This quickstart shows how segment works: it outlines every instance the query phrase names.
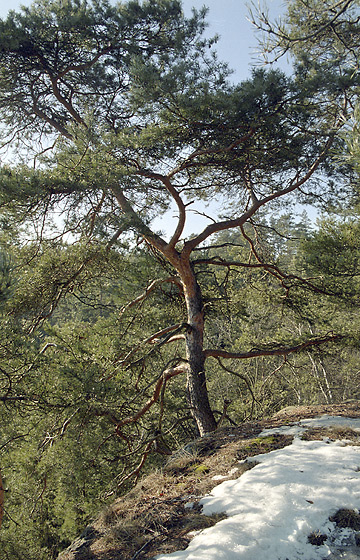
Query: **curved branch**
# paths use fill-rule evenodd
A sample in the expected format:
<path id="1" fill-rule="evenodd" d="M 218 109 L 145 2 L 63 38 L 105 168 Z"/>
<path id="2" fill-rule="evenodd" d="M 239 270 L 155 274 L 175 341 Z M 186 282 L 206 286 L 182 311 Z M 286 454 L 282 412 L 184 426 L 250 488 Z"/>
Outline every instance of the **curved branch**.
<path id="1" fill-rule="evenodd" d="M 126 418 L 121 421 L 117 426 L 117 430 L 120 430 L 122 426 L 133 423 L 137 422 L 141 417 L 145 415 L 148 410 L 156 403 L 160 396 L 161 391 L 163 384 L 173 377 L 174 377 L 184 372 L 187 368 L 187 364 L 185 362 L 181 364 L 174 367 L 171 367 L 164 371 L 158 379 L 156 384 L 152 395 L 141 409 L 136 413 L 132 416 Z"/>
<path id="2" fill-rule="evenodd" d="M 169 248 L 174 248 L 177 243 L 178 242 L 183 231 L 185 226 L 186 216 L 186 207 L 179 194 L 172 184 L 169 178 L 167 177 L 164 184 L 176 203 L 179 211 L 179 215 L 178 222 L 177 226 L 168 244 Z"/>
<path id="3" fill-rule="evenodd" d="M 156 179 L 161 181 L 164 185 L 166 189 L 171 196 L 178 207 L 179 213 L 178 223 L 176 228 L 168 244 L 169 248 L 173 249 L 179 240 L 182 233 L 184 229 L 186 218 L 186 206 L 183 201 L 178 192 L 171 182 L 170 177 L 172 175 L 166 176 L 145 170 L 138 170 L 137 174 L 144 177 Z"/>
<path id="4" fill-rule="evenodd" d="M 235 371 L 227 367 L 221 362 L 220 357 L 216 358 L 221 368 L 225 371 L 239 378 L 244 381 L 251 395 L 252 399 L 251 414 L 252 414 L 254 406 L 254 403 L 258 401 L 257 400 L 254 393 L 249 380 L 246 376 Z"/>
<path id="5" fill-rule="evenodd" d="M 45 121 L 58 131 L 61 135 L 69 139 L 70 140 L 74 139 L 73 138 L 72 134 L 69 133 L 65 127 L 64 127 L 54 119 L 48 116 L 34 103 L 32 107 L 33 113 L 41 119 Z"/>
<path id="6" fill-rule="evenodd" d="M 51 316 L 57 307 L 64 294 L 68 293 L 71 288 L 73 283 L 77 278 L 84 270 L 87 265 L 91 262 L 94 257 L 94 252 L 86 258 L 85 259 L 71 276 L 60 285 L 56 294 L 51 302 L 47 304 L 48 309 L 45 311 L 34 320 L 33 325 L 29 328 L 29 333 L 32 334 L 38 326 L 42 324 L 45 320 Z"/>
<path id="7" fill-rule="evenodd" d="M 52 86 L 52 89 L 55 96 L 59 103 L 63 105 L 72 117 L 74 118 L 75 122 L 84 126 L 87 128 L 87 126 L 85 122 L 82 118 L 80 114 L 76 111 L 71 103 L 62 95 L 57 84 L 58 80 L 50 75 L 49 75 Z"/>
<path id="8" fill-rule="evenodd" d="M 174 331 L 177 332 L 182 328 L 187 326 L 188 325 L 181 324 L 177 324 L 165 328 L 155 333 L 143 341 L 143 344 L 152 344 L 160 342 L 160 338 L 164 335 Z M 166 337 L 166 342 L 168 342 L 175 337 L 172 334 L 170 338 Z"/>
<path id="9" fill-rule="evenodd" d="M 252 206 L 238 218 L 227 220 L 211 224 L 204 229 L 201 233 L 185 243 L 182 253 L 184 255 L 190 255 L 193 250 L 209 237 L 215 233 L 225 230 L 243 226 L 261 207 L 274 200 L 292 192 L 300 188 L 305 183 L 306 183 L 315 172 L 326 157 L 334 140 L 334 136 L 330 135 L 323 150 L 301 179 L 297 176 L 292 180 L 288 186 L 273 193 L 259 200 L 253 202 Z"/>
<path id="10" fill-rule="evenodd" d="M 115 365 L 120 366 L 126 364 L 129 366 L 129 360 L 143 345 L 150 344 L 157 344 L 145 357 L 140 358 L 137 362 L 143 360 L 162 346 L 167 343 L 176 339 L 173 337 L 183 329 L 188 329 L 189 325 L 186 323 L 182 323 L 180 324 L 176 324 L 165 328 L 153 334 L 149 337 L 142 341 L 136 346 L 131 350 L 128 353 L 121 361 L 115 360 Z M 163 338 L 159 340 L 159 338 L 165 334 L 169 334 Z M 114 374 L 106 378 L 110 379 Z"/>
<path id="11" fill-rule="evenodd" d="M 212 148 L 196 150 L 185 159 L 185 161 L 171 171 L 168 176 L 171 177 L 175 176 L 176 174 L 185 170 L 193 166 L 197 166 L 199 164 L 193 162 L 194 159 L 201 156 L 217 154 L 230 152 L 242 143 L 248 140 L 255 134 L 256 130 L 256 126 L 251 126 L 248 133 L 238 139 L 230 144 L 224 147 Z"/>
<path id="12" fill-rule="evenodd" d="M 70 65 L 63 70 L 57 75 L 56 79 L 58 80 L 64 77 L 67 73 L 72 72 L 81 72 L 90 68 L 95 65 L 96 62 L 103 56 L 110 53 L 113 48 L 112 44 L 107 47 L 101 50 L 100 52 L 96 53 L 92 59 L 85 63 L 77 65 Z"/>
<path id="13" fill-rule="evenodd" d="M 219 256 L 214 256 L 216 257 L 199 259 L 192 261 L 193 265 L 200 265 L 205 264 L 219 266 L 229 267 L 234 266 L 234 267 L 255 268 L 263 268 L 267 266 L 271 266 L 273 265 L 268 265 L 261 263 L 247 263 L 236 261 L 230 261 L 226 260 Z"/>
<path id="14" fill-rule="evenodd" d="M 262 391 L 264 388 L 267 382 L 270 378 L 274 376 L 283 368 L 286 363 L 288 363 L 287 358 L 287 356 L 283 356 L 284 359 L 283 360 L 281 364 L 268 374 L 266 376 L 263 380 L 260 387 L 259 391 Z"/>
<path id="15" fill-rule="evenodd" d="M 306 35 L 295 37 L 293 38 L 280 29 L 277 31 L 272 27 L 266 16 L 263 14 L 263 22 L 267 27 L 263 28 L 262 26 L 257 24 L 254 17 L 252 22 L 258 29 L 262 31 L 269 32 L 276 37 L 289 43 L 305 42 L 315 38 L 330 27 L 331 28 L 336 21 L 348 8 L 353 2 L 353 0 L 345 0 L 347 1 L 340 0 L 337 4 L 332 7 L 333 11 L 340 7 L 339 11 L 335 13 L 334 17 L 313 32 Z"/>
<path id="16" fill-rule="evenodd" d="M 312 346 L 318 346 L 325 343 L 337 341 L 343 338 L 342 335 L 336 334 L 331 334 L 323 337 L 314 338 L 290 347 L 283 347 L 279 346 L 271 348 L 255 349 L 248 352 L 241 353 L 235 352 L 230 352 L 220 349 L 208 349 L 204 350 L 205 358 L 211 357 L 229 359 L 246 359 L 264 356 L 286 356 L 292 353 L 301 351 Z"/>
<path id="17" fill-rule="evenodd" d="M 106 197 L 106 192 L 107 191 L 103 190 L 101 197 L 97 204 L 89 211 L 88 215 L 90 223 L 89 232 L 88 230 L 87 237 L 90 237 L 93 233 L 97 216 L 100 212 Z M 85 156 L 86 153 L 86 149 L 83 155 L 81 159 Z"/>
<path id="18" fill-rule="evenodd" d="M 185 335 L 183 334 L 176 334 L 178 335 L 171 336 L 166 342 L 166 343 L 170 343 L 175 342 L 179 340 L 181 340 L 185 341 L 186 339 Z M 157 340 L 156 342 L 158 342 Z"/>
<path id="19" fill-rule="evenodd" d="M 139 464 L 132 471 L 122 478 L 120 482 L 116 485 L 118 490 L 125 482 L 133 477 L 135 477 L 135 484 L 137 480 L 144 465 L 153 445 L 153 441 L 152 441 L 147 444 L 147 445 L 141 457 Z"/>
<path id="20" fill-rule="evenodd" d="M 124 228 L 134 228 L 137 233 L 141 235 L 154 247 L 159 250 L 162 254 L 166 255 L 170 262 L 176 259 L 177 253 L 173 251 L 169 251 L 168 245 L 165 240 L 151 230 L 134 210 L 119 186 L 115 185 L 110 188 L 117 201 L 124 215 L 126 223 Z"/>
<path id="21" fill-rule="evenodd" d="M 303 278 L 299 276 L 292 274 L 285 274 L 280 268 L 273 264 L 264 263 L 256 250 L 255 245 L 251 238 L 247 235 L 243 227 L 241 226 L 241 231 L 243 236 L 250 245 L 251 251 L 254 256 L 258 262 L 258 264 L 249 264 L 247 265 L 239 263 L 238 266 L 244 266 L 256 268 L 262 268 L 268 272 L 271 275 L 281 282 L 282 286 L 288 290 L 289 290 L 291 286 L 286 286 L 284 282 L 287 280 L 295 280 L 306 286 L 312 290 L 316 293 L 320 293 L 326 295 L 334 295 L 329 292 L 320 288 L 311 282 L 309 281 L 314 278 Z M 236 267 L 236 262 L 232 264 Z"/>
<path id="22" fill-rule="evenodd" d="M 169 278 L 159 279 L 153 280 L 145 289 L 145 291 L 133 300 L 121 308 L 120 313 L 120 317 L 127 310 L 131 308 L 137 304 L 143 301 L 159 286 L 165 283 L 172 283 L 178 286 L 178 288 L 182 290 L 182 286 L 180 281 L 174 277 L 167 277 Z"/>

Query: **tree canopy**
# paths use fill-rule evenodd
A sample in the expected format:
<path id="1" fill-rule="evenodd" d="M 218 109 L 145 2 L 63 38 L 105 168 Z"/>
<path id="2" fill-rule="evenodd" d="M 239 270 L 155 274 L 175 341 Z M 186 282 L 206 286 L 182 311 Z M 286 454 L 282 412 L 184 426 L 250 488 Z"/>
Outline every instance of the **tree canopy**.
<path id="1" fill-rule="evenodd" d="M 6 434 L 6 450 L 21 472 L 28 469 L 37 485 L 32 531 L 40 535 L 44 519 L 57 518 L 60 529 L 50 524 L 41 541 L 46 550 L 58 550 L 69 526 L 80 524 L 89 514 L 91 500 L 99 491 L 100 481 L 90 485 L 96 469 L 103 471 L 103 499 L 115 493 L 140 471 L 150 454 L 169 451 L 163 440 L 164 435 L 176 445 L 190 437 L 213 431 L 224 420 L 233 423 L 228 407 L 237 394 L 244 400 L 237 408 L 237 418 L 273 408 L 290 394 L 299 401 L 318 391 L 328 403 L 334 392 L 323 355 L 336 340 L 345 353 L 344 338 L 350 320 L 341 306 L 357 307 L 357 247 L 349 222 L 341 229 L 336 221 L 324 221 L 316 235 L 304 220 L 295 224 L 288 214 L 298 202 L 336 209 L 353 193 L 353 165 L 343 157 L 346 145 L 343 131 L 351 120 L 359 80 L 353 70 L 355 46 L 349 39 L 339 56 L 341 38 L 354 23 L 354 2 L 338 2 L 335 6 L 305 2 L 316 14 L 317 27 L 309 34 L 301 17 L 302 2 L 290 2 L 286 25 L 274 28 L 264 16 L 258 25 L 275 37 L 274 49 L 291 50 L 297 62 L 292 76 L 275 69 L 255 69 L 247 80 L 231 86 L 227 66 L 217 59 L 213 40 L 204 39 L 206 9 L 185 18 L 178 0 L 131 1 L 114 5 L 106 1 L 39 1 L 0 22 L 0 83 L 1 147 L 5 158 L 0 170 L 1 239 L 0 282 L 4 369 L 0 370 L 3 412 L 14 428 Z M 201 230 L 185 238 L 185 227 L 196 201 L 204 205 L 217 200 L 219 208 Z M 85 494 L 83 506 L 77 508 L 55 455 L 58 448 L 71 466 L 74 495 Z M 173 231 L 157 231 L 152 223 L 169 210 L 177 215 Z M 20 437 L 33 468 L 27 467 L 15 444 Z M 300 45 L 323 50 L 315 62 Z M 337 258 L 333 264 L 326 250 L 330 239 Z M 351 240 L 356 254 L 340 250 Z M 17 495 L 32 493 L 23 481 Z M 336 310 L 332 323 L 325 307 Z M 343 271 L 348 279 L 348 287 L 341 286 Z M 310 365 L 312 373 L 296 374 Z M 343 392 L 352 392 L 350 380 Z M 46 494 L 48 485 L 58 491 Z M 305 377 L 310 389 L 301 386 Z"/>
<path id="2" fill-rule="evenodd" d="M 41 297 L 43 308 L 34 324 L 38 326 L 52 313 L 61 297 L 72 289 L 74 281 L 94 257 L 91 245 L 96 241 L 109 250 L 125 232 L 132 231 L 166 262 L 170 276 L 153 280 L 146 289 L 145 296 L 165 282 L 175 285 L 184 299 L 184 316 L 173 326 L 163 324 L 157 332 L 182 335 L 187 351 L 162 372 L 163 381 L 186 371 L 189 403 L 200 433 L 215 429 L 216 424 L 209 404 L 205 378 L 205 362 L 208 357 L 240 358 L 254 355 L 252 351 L 224 353 L 221 349 L 204 348 L 204 309 L 198 276 L 196 251 L 215 234 L 225 230 L 240 228 L 251 250 L 253 263 L 231 262 L 238 267 L 259 266 L 276 275 L 284 284 L 287 274 L 267 262 L 256 248 L 256 240 L 243 229 L 262 208 L 291 195 L 328 198 L 318 173 L 335 172 L 327 155 L 346 116 L 343 103 L 347 89 L 320 102 L 317 84 L 288 77 L 275 70 L 254 72 L 252 78 L 237 86 L 230 86 L 226 80 L 226 69 L 208 50 L 210 43 L 201 38 L 205 13 L 195 13 L 190 21 L 184 18 L 178 1 L 139 4 L 135 2 L 113 7 L 106 2 L 89 4 L 76 3 L 39 2 L 19 15 L 13 13 L 2 23 L 4 38 L 11 29 L 15 39 L 4 44 L 1 50 L 4 147 L 16 141 L 20 153 L 28 156 L 35 149 L 34 165 L 5 166 L 2 171 L 3 208 L 15 208 L 17 218 L 34 224 L 34 234 L 42 244 L 48 227 L 46 220 L 60 211 L 65 232 L 71 234 L 75 243 L 90 245 L 88 258 L 72 262 L 64 280 L 53 282 L 48 299 Z M 207 200 L 221 195 L 223 200 L 231 200 L 231 205 L 201 232 L 186 240 L 181 238 L 193 198 Z M 151 229 L 151 218 L 175 204 L 178 217 L 176 226 L 169 239 Z M 301 348 L 301 343 L 283 348 L 284 353 Z M 212 257 L 207 264 L 230 266 Z M 39 26 L 39 17 L 44 18 L 48 25 Z M 139 296 L 127 305 L 131 307 L 143 297 Z M 266 354 L 270 350 L 263 348 L 257 352 Z"/>

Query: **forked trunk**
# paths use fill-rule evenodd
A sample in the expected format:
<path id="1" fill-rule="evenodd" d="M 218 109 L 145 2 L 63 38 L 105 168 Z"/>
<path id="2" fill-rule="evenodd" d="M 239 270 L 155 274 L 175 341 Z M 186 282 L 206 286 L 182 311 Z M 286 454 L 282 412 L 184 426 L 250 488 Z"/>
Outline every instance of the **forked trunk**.
<path id="1" fill-rule="evenodd" d="M 200 436 L 208 432 L 213 432 L 216 428 L 216 422 L 210 406 L 206 384 L 205 367 L 205 361 L 203 347 L 204 323 L 204 316 L 201 292 L 192 271 L 185 280 L 183 277 L 184 291 L 187 309 L 189 329 L 186 334 L 186 348 L 188 364 L 187 385 L 187 393 L 191 412 L 196 423 Z"/>

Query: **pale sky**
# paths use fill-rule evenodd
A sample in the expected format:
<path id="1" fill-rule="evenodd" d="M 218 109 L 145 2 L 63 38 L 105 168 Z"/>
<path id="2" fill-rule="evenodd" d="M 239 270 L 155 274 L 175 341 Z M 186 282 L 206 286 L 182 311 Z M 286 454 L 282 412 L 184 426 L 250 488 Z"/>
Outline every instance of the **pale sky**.
<path id="1" fill-rule="evenodd" d="M 218 34 L 220 38 L 216 47 L 220 60 L 227 62 L 234 72 L 232 78 L 234 82 L 239 82 L 249 77 L 250 73 L 250 67 L 259 63 L 259 58 L 256 54 L 258 47 L 257 38 L 254 27 L 247 19 L 249 15 L 248 5 L 253 4 L 262 6 L 266 5 L 273 20 L 279 18 L 285 9 L 283 0 L 255 0 L 252 2 L 249 0 L 183 0 L 183 6 L 186 14 L 190 13 L 191 7 L 199 9 L 205 5 L 209 8 L 207 19 L 210 25 L 208 31 L 210 35 Z"/>

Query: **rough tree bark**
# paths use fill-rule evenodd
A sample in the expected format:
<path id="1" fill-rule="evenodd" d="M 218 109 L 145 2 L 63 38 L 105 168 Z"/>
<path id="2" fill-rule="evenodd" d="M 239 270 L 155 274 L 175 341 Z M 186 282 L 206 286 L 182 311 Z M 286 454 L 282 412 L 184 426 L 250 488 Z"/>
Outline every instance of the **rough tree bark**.
<path id="1" fill-rule="evenodd" d="M 2 481 L 1 472 L 0 473 L 0 527 L 1 527 L 3 516 L 4 508 L 3 503 L 4 505 L 4 490 Z"/>
<path id="2" fill-rule="evenodd" d="M 187 379 L 187 396 L 191 412 L 201 436 L 216 429 L 216 422 L 209 401 L 206 383 L 204 345 L 203 341 L 204 335 L 204 312 L 201 291 L 191 268 L 189 264 L 188 272 L 184 277 L 183 284 L 187 313 L 187 320 L 189 327 L 185 335 L 186 345 L 186 357 L 188 362 Z"/>
<path id="3" fill-rule="evenodd" d="M 205 375 L 204 330 L 204 313 L 201 290 L 191 263 L 191 249 L 179 252 L 175 247 L 183 231 L 185 220 L 185 205 L 170 181 L 168 177 L 157 174 L 149 174 L 154 178 L 163 182 L 177 204 L 179 209 L 179 223 L 169 243 L 165 242 L 162 238 L 152 232 L 142 221 L 136 213 L 118 186 L 113 186 L 112 190 L 122 211 L 127 217 L 130 223 L 135 224 L 138 230 L 152 247 L 159 251 L 174 267 L 179 275 L 186 306 L 188 328 L 185 334 L 187 368 L 187 383 L 186 387 L 189 406 L 197 428 L 201 436 L 216 429 L 216 422 L 209 401 Z"/>

